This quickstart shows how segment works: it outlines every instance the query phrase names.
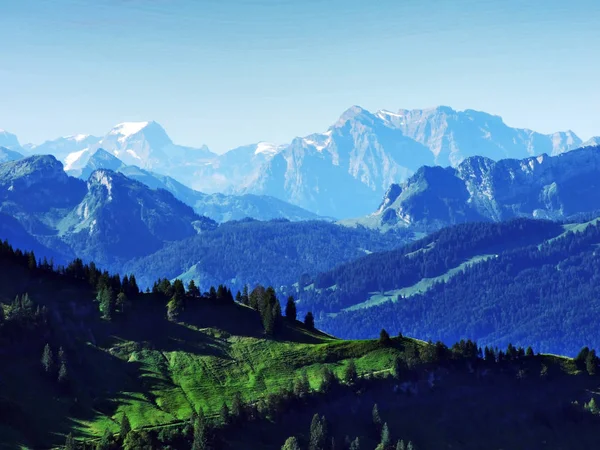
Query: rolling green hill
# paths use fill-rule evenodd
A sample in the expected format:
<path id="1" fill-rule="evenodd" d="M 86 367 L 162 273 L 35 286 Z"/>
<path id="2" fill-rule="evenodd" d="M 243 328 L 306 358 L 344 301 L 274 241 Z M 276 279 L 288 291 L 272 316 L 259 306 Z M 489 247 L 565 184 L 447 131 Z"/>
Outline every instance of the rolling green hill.
<path id="1" fill-rule="evenodd" d="M 161 281 L 150 294 L 138 294 L 132 277 L 120 279 L 76 261 L 65 268 L 52 268 L 4 244 L 0 246 L 0 355 L 0 440 L 2 448 L 50 448 L 63 445 L 70 433 L 76 440 L 71 448 L 158 448 L 187 449 L 198 439 L 198 429 L 206 430 L 208 446 L 193 448 L 252 449 L 279 449 L 287 438 L 294 435 L 301 448 L 309 448 L 315 412 L 326 417 L 328 425 L 321 430 L 326 443 L 335 438 L 337 448 L 346 448 L 344 441 L 359 439 L 363 448 L 375 448 L 380 441 L 384 421 L 394 440 L 403 438 L 421 449 L 458 448 L 565 448 L 576 438 L 580 448 L 593 448 L 597 440 L 598 410 L 591 400 L 597 396 L 598 359 L 593 352 L 575 360 L 549 355 L 536 355 L 510 346 L 505 352 L 486 348 L 484 352 L 473 343 L 463 341 L 450 348 L 401 336 L 389 338 L 383 331 L 379 340 L 340 340 L 290 318 L 274 316 L 275 328 L 269 333 L 266 323 L 269 290 L 254 289 L 249 295 L 249 306 L 232 301 L 223 287 L 202 295 L 192 289 L 178 293 L 183 285 Z M 107 311 L 102 293 L 112 289 L 130 297 Z M 123 442 L 118 436 L 125 415 L 133 429 Z M 381 422 L 373 422 L 372 410 L 377 403 Z M 206 419 L 192 419 L 202 413 Z"/>

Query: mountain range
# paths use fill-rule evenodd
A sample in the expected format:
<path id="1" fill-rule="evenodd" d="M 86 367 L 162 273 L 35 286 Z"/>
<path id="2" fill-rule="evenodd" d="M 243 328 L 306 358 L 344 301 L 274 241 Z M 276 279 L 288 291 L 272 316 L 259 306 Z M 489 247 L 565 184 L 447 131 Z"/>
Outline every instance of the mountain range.
<path id="1" fill-rule="evenodd" d="M 445 106 L 419 110 L 378 111 L 373 113 L 355 105 L 343 113 L 338 120 L 325 131 L 293 139 L 289 144 L 279 145 L 263 142 L 239 147 L 221 155 L 214 154 L 206 146 L 191 148 L 174 144 L 162 127 L 156 122 L 128 122 L 117 125 L 102 137 L 77 135 L 46 142 L 38 146 L 28 145 L 21 147 L 15 136 L 5 132 L 0 135 L 0 145 L 14 151 L 30 154 L 52 154 L 62 161 L 67 171 L 82 171 L 96 151 L 101 148 L 119 159 L 125 164 L 170 177 L 195 190 L 210 194 L 214 193 L 268 195 L 304 208 L 316 214 L 342 219 L 362 216 L 374 210 L 379 200 L 393 183 L 403 183 L 423 165 L 433 165 L 457 167 L 464 159 L 473 156 L 482 156 L 495 160 L 536 156 L 541 154 L 556 155 L 596 142 L 598 137 L 585 143 L 571 131 L 544 134 L 507 126 L 500 117 L 472 110 L 457 111 Z"/>
<path id="2" fill-rule="evenodd" d="M 22 242 L 13 238 L 27 236 L 28 241 L 32 238 L 42 246 L 52 249 L 54 254 L 59 256 L 59 262 L 78 256 L 88 260 L 93 258 L 100 263 L 109 265 L 125 259 L 145 255 L 157 250 L 166 242 L 191 236 L 204 229 L 215 227 L 216 223 L 206 217 L 198 216 L 191 207 L 179 201 L 170 193 L 164 190 L 152 190 L 145 185 L 118 173 L 103 169 L 94 171 L 86 182 L 66 174 L 61 163 L 51 155 L 35 156 L 0 164 L 0 216 L 4 230 L 16 245 L 22 246 Z"/>
<path id="3" fill-rule="evenodd" d="M 600 200 L 598 196 L 600 167 L 600 147 L 587 147 L 554 156 L 545 154 L 520 160 L 514 159 L 493 160 L 482 156 L 475 156 L 465 159 L 457 167 L 423 166 L 403 184 L 392 184 L 385 194 L 380 206 L 373 214 L 359 219 L 342 221 L 346 225 L 360 225 L 386 230 L 393 228 L 404 227 L 427 232 L 458 223 L 474 221 L 500 221 L 517 217 L 542 218 L 556 220 L 561 220 L 577 214 L 600 210 Z"/>

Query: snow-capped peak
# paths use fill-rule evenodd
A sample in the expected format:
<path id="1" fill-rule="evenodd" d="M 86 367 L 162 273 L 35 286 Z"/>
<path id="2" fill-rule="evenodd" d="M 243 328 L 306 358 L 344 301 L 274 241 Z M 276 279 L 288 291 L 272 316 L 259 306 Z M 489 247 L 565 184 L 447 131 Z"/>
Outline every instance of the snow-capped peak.
<path id="1" fill-rule="evenodd" d="M 143 129 L 149 125 L 149 122 L 124 122 L 117 125 L 108 133 L 111 135 L 120 135 L 119 141 L 122 141 L 126 139 L 130 136 L 139 133 Z"/>
<path id="2" fill-rule="evenodd" d="M 258 154 L 268 154 L 273 155 L 279 152 L 282 146 L 277 145 L 273 143 L 265 142 L 259 142 L 256 146 L 255 152 L 253 153 Z"/>
<path id="3" fill-rule="evenodd" d="M 76 141 L 74 142 L 81 142 L 91 136 L 88 134 L 78 134 L 76 135 L 65 136 L 64 139 Z"/>
<path id="4" fill-rule="evenodd" d="M 380 117 L 380 118 L 389 117 L 403 117 L 403 114 L 395 113 L 384 109 L 380 109 L 382 110 L 377 111 L 376 115 Z"/>
<path id="5" fill-rule="evenodd" d="M 76 162 L 79 161 L 82 156 L 87 153 L 89 149 L 87 148 L 86 148 L 79 151 L 74 152 L 70 153 L 65 157 L 64 164 L 64 170 L 66 171 L 71 170 Z"/>

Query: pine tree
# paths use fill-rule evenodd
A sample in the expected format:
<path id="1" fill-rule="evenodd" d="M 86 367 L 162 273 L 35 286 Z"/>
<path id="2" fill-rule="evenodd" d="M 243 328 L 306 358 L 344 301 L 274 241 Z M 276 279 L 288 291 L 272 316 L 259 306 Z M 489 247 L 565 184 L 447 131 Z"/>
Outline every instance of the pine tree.
<path id="1" fill-rule="evenodd" d="M 100 440 L 98 442 L 96 448 L 96 450 L 109 450 L 111 446 L 112 440 L 112 436 L 108 429 L 105 429 L 104 433 Z"/>
<path id="2" fill-rule="evenodd" d="M 303 370 L 300 378 L 295 381 L 293 389 L 294 395 L 298 398 L 303 398 L 307 397 L 310 392 L 310 384 L 306 370 Z"/>
<path id="3" fill-rule="evenodd" d="M 297 313 L 296 304 L 294 300 L 293 296 L 289 296 L 287 302 L 285 310 L 285 315 L 288 320 L 292 322 L 295 322 L 297 318 Z"/>
<path id="4" fill-rule="evenodd" d="M 344 371 L 344 374 L 343 379 L 346 384 L 355 384 L 358 380 L 358 376 L 356 366 L 354 360 L 350 360 Z"/>
<path id="5" fill-rule="evenodd" d="M 406 450 L 406 448 L 405 444 L 403 440 L 399 440 L 396 445 L 396 450 Z"/>
<path id="6" fill-rule="evenodd" d="M 49 344 L 46 344 L 44 348 L 41 361 L 44 372 L 47 374 L 54 372 L 55 368 L 55 364 L 53 354 Z"/>
<path id="7" fill-rule="evenodd" d="M 414 446 L 412 442 L 410 441 L 409 441 L 406 448 L 408 450 L 414 450 Z"/>
<path id="8" fill-rule="evenodd" d="M 235 301 L 238 303 L 242 303 L 242 295 L 240 291 L 238 290 L 235 297 Z"/>
<path id="9" fill-rule="evenodd" d="M 325 450 L 325 446 L 327 441 L 327 433 L 325 421 L 325 417 L 319 418 L 318 414 L 315 414 L 313 417 L 310 428 L 309 445 L 309 450 Z"/>
<path id="10" fill-rule="evenodd" d="M 379 433 L 382 425 L 382 422 L 377 404 L 374 404 L 374 406 L 372 410 L 372 421 Z"/>
<path id="11" fill-rule="evenodd" d="M 406 366 L 405 362 L 398 356 L 396 356 L 393 363 L 392 368 L 392 375 L 397 379 L 399 379 L 402 375 L 405 370 Z"/>
<path id="12" fill-rule="evenodd" d="M 240 392 L 236 391 L 233 396 L 232 399 L 231 411 L 231 415 L 237 423 L 245 421 L 245 411 L 243 402 L 241 396 Z"/>
<path id="13" fill-rule="evenodd" d="M 525 352 L 526 357 L 531 358 L 535 355 L 534 354 L 532 347 L 528 346 L 530 347 L 527 347 L 526 354 Z"/>
<path id="14" fill-rule="evenodd" d="M 308 312 L 305 317 L 304 322 L 305 326 L 309 329 L 314 329 L 315 327 L 314 318 L 312 312 Z"/>
<path id="15" fill-rule="evenodd" d="M 327 366 L 323 366 L 321 369 L 321 384 L 320 388 L 322 392 L 329 392 L 336 384 L 337 380 L 332 370 Z"/>
<path id="16" fill-rule="evenodd" d="M 66 440 L 64 448 L 66 450 L 76 450 L 76 443 L 72 433 L 69 433 L 66 438 Z"/>
<path id="17" fill-rule="evenodd" d="M 128 307 L 128 300 L 127 296 L 124 292 L 120 292 L 117 296 L 115 304 L 115 309 L 119 311 L 120 313 L 124 313 L 125 311 Z"/>
<path id="18" fill-rule="evenodd" d="M 103 287 L 99 292 L 97 298 L 100 304 L 99 307 L 100 310 L 104 319 L 111 320 L 113 319 L 115 308 L 115 300 L 112 288 L 108 287 Z"/>
<path id="19" fill-rule="evenodd" d="M 58 382 L 62 384 L 64 384 L 68 382 L 68 373 L 66 361 L 62 361 L 60 365 L 60 368 L 58 374 Z"/>
<path id="20" fill-rule="evenodd" d="M 586 357 L 585 364 L 586 362 L 586 369 L 589 375 L 595 375 L 597 371 L 597 363 L 598 363 L 595 350 L 593 349 L 591 350 L 590 350 Z"/>
<path id="21" fill-rule="evenodd" d="M 167 305 L 167 316 L 168 320 L 173 321 L 177 321 L 177 320 L 183 309 L 183 300 L 179 296 L 175 295 L 170 299 Z"/>
<path id="22" fill-rule="evenodd" d="M 119 436 L 122 441 L 124 441 L 127 436 L 132 429 L 130 422 L 126 414 L 124 412 L 121 420 Z"/>
<path id="23" fill-rule="evenodd" d="M 387 449 L 391 444 L 391 439 L 389 429 L 386 421 L 383 426 L 381 434 L 381 444 L 384 449 Z"/>
<path id="24" fill-rule="evenodd" d="M 282 450 L 301 450 L 301 448 L 298 442 L 297 438 L 292 436 L 287 439 L 281 449 Z"/>
<path id="25" fill-rule="evenodd" d="M 140 290 L 135 277 L 132 273 L 129 278 L 129 281 L 130 293 L 128 293 L 129 298 L 138 296 L 140 294 Z"/>
<path id="26" fill-rule="evenodd" d="M 379 340 L 380 344 L 384 345 L 388 345 L 391 342 L 390 337 L 388 333 L 385 329 L 382 329 L 380 333 L 380 337 Z"/>
<path id="27" fill-rule="evenodd" d="M 192 450 L 203 450 L 207 449 L 208 445 L 208 432 L 206 420 L 204 414 L 202 410 L 200 410 L 198 415 L 196 418 L 194 426 L 194 433 L 192 446 Z"/>
<path id="28" fill-rule="evenodd" d="M 241 303 L 247 306 L 249 305 L 249 301 L 248 286 L 246 285 L 244 285 L 242 292 L 241 299 Z"/>
<path id="29" fill-rule="evenodd" d="M 221 422 L 227 426 L 230 422 L 230 411 L 226 403 L 224 402 L 220 410 L 220 414 Z"/>
<path id="30" fill-rule="evenodd" d="M 350 444 L 350 450 L 360 450 L 360 441 L 359 437 L 355 437 L 357 438 Z"/>

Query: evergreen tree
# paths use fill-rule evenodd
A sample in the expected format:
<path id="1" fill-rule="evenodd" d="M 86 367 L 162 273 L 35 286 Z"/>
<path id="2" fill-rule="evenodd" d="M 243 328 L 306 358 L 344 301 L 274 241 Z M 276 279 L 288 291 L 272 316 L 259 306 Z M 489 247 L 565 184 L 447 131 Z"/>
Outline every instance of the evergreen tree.
<path id="1" fill-rule="evenodd" d="M 327 366 L 323 366 L 321 369 L 321 384 L 320 388 L 322 392 L 329 392 L 336 384 L 337 380 L 332 370 Z"/>
<path id="2" fill-rule="evenodd" d="M 295 322 L 297 318 L 297 313 L 296 304 L 294 300 L 293 296 L 289 296 L 287 302 L 285 310 L 285 315 L 288 320 L 292 322 Z"/>
<path id="3" fill-rule="evenodd" d="M 408 450 L 414 450 L 414 446 L 412 442 L 410 441 L 409 441 L 406 448 Z"/>
<path id="4" fill-rule="evenodd" d="M 249 305 L 249 301 L 248 286 L 246 285 L 244 285 L 242 292 L 241 299 L 241 303 L 247 306 Z"/>
<path id="5" fill-rule="evenodd" d="M 116 301 L 115 300 L 112 288 L 108 287 L 103 287 L 99 292 L 97 298 L 100 304 L 99 307 L 103 318 L 111 321 L 114 315 Z"/>
<path id="6" fill-rule="evenodd" d="M 221 422 L 227 426 L 230 422 L 230 411 L 226 403 L 224 402 L 220 410 L 220 414 Z"/>
<path id="7" fill-rule="evenodd" d="M 242 295 L 240 291 L 238 290 L 235 297 L 235 301 L 238 303 L 242 303 Z"/>
<path id="8" fill-rule="evenodd" d="M 354 441 L 350 444 L 350 450 L 360 450 L 360 441 L 359 437 L 356 437 Z"/>
<path id="9" fill-rule="evenodd" d="M 96 450 L 109 450 L 111 446 L 112 440 L 112 436 L 108 429 L 105 429 L 104 433 L 98 442 L 96 446 Z"/>
<path id="10" fill-rule="evenodd" d="M 388 427 L 387 422 L 383 424 L 383 426 L 381 434 L 381 446 L 385 449 L 387 449 L 391 444 L 391 439 L 389 429 Z"/>
<path id="11" fill-rule="evenodd" d="M 303 398 L 307 397 L 310 392 L 310 385 L 309 381 L 308 376 L 305 370 L 303 370 L 300 378 L 296 380 L 294 384 L 293 391 L 294 395 L 298 398 Z"/>
<path id="12" fill-rule="evenodd" d="M 325 418 L 319 418 L 318 414 L 315 414 L 313 417 L 310 428 L 309 445 L 309 450 L 325 450 L 325 446 L 327 441 Z"/>
<path id="13" fill-rule="evenodd" d="M 385 345 L 387 345 L 391 343 L 390 337 L 388 333 L 385 329 L 382 329 L 380 332 L 380 336 L 379 340 L 380 344 Z"/>
<path id="14" fill-rule="evenodd" d="M 66 450 L 76 450 L 76 443 L 72 433 L 69 433 L 66 438 L 66 440 L 64 448 Z"/>
<path id="15" fill-rule="evenodd" d="M 306 315 L 304 321 L 305 326 L 309 329 L 314 329 L 315 327 L 314 318 L 312 312 L 309 311 Z"/>
<path id="16" fill-rule="evenodd" d="M 301 448 L 298 442 L 297 438 L 292 436 L 287 439 L 281 449 L 282 450 L 301 450 Z"/>
<path id="17" fill-rule="evenodd" d="M 175 279 L 172 286 L 173 292 L 173 296 L 179 299 L 179 300 L 183 300 L 186 294 L 185 289 L 183 282 L 179 279 Z"/>
<path id="18" fill-rule="evenodd" d="M 130 422 L 126 414 L 124 412 L 121 420 L 119 436 L 122 441 L 124 441 L 127 436 L 132 429 Z"/>
<path id="19" fill-rule="evenodd" d="M 378 432 L 380 432 L 382 424 L 382 422 L 377 404 L 374 404 L 374 406 L 372 410 L 372 421 L 374 425 L 375 425 Z"/>
<path id="20" fill-rule="evenodd" d="M 128 300 L 127 296 L 125 292 L 121 292 L 116 296 L 115 309 L 122 313 L 126 312 L 125 311 L 128 307 Z"/>
<path id="21" fill-rule="evenodd" d="M 526 354 L 525 352 L 526 357 L 530 358 L 534 357 L 534 353 L 532 347 L 528 346 L 530 347 L 527 347 Z"/>
<path id="22" fill-rule="evenodd" d="M 356 366 L 354 360 L 350 360 L 344 371 L 343 380 L 346 384 L 355 384 L 358 380 L 358 376 Z"/>
<path id="23" fill-rule="evenodd" d="M 245 421 L 245 414 L 244 405 L 241 396 L 240 392 L 236 391 L 233 396 L 232 399 L 231 411 L 231 415 L 237 423 Z"/>
<path id="24" fill-rule="evenodd" d="M 41 361 L 44 372 L 47 374 L 54 372 L 55 368 L 55 363 L 52 351 L 48 343 L 44 348 Z"/>
<path id="25" fill-rule="evenodd" d="M 586 364 L 586 369 L 589 375 L 595 375 L 597 371 L 597 363 L 598 363 L 595 350 L 593 349 L 588 352 L 585 362 Z"/>
<path id="26" fill-rule="evenodd" d="M 396 356 L 393 362 L 392 367 L 392 374 L 394 378 L 399 379 L 402 375 L 404 372 L 406 368 L 406 364 L 403 359 L 402 359 L 398 356 Z"/>
<path id="27" fill-rule="evenodd" d="M 575 360 L 576 363 L 579 368 L 582 369 L 585 367 L 587 359 L 590 350 L 587 346 L 582 348 L 576 357 Z"/>
<path id="28" fill-rule="evenodd" d="M 170 300 L 167 305 L 167 316 L 168 320 L 172 321 L 176 321 L 183 310 L 183 299 L 176 295 L 174 295 Z"/>
<path id="29" fill-rule="evenodd" d="M 399 440 L 396 445 L 396 450 L 406 450 L 406 448 L 405 444 L 403 440 Z"/>
<path id="30" fill-rule="evenodd" d="M 129 278 L 129 293 L 126 293 L 128 296 L 130 298 L 138 296 L 140 294 L 140 290 L 135 277 L 132 273 Z"/>
<path id="31" fill-rule="evenodd" d="M 66 361 L 62 361 L 60 365 L 60 368 L 58 374 L 58 382 L 62 384 L 64 384 L 68 382 L 68 373 Z"/>
<path id="32" fill-rule="evenodd" d="M 196 418 L 194 426 L 194 433 L 192 446 L 192 450 L 206 450 L 208 447 L 208 429 L 205 416 L 202 410 L 200 410 L 198 415 Z"/>

